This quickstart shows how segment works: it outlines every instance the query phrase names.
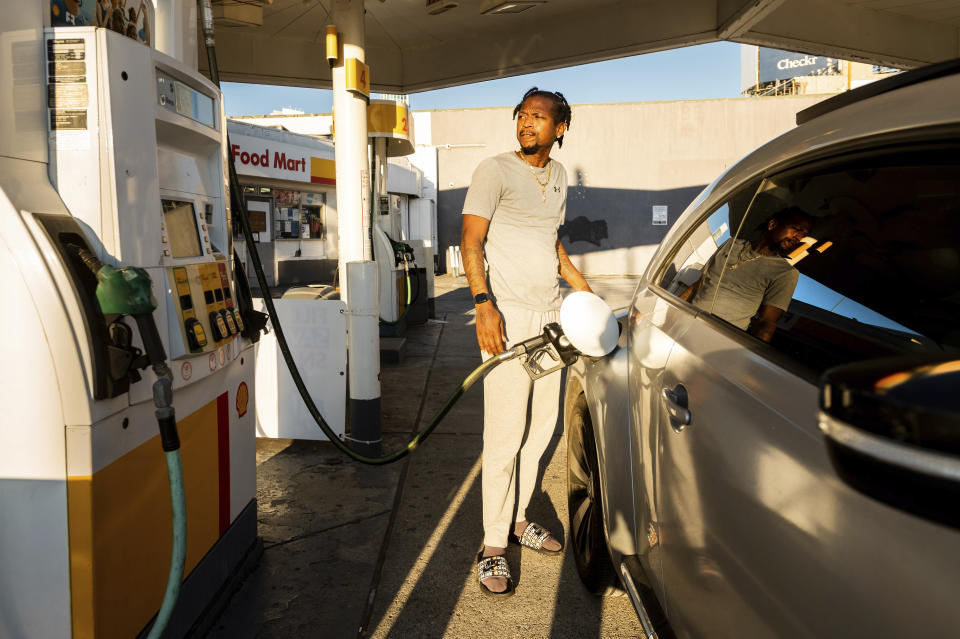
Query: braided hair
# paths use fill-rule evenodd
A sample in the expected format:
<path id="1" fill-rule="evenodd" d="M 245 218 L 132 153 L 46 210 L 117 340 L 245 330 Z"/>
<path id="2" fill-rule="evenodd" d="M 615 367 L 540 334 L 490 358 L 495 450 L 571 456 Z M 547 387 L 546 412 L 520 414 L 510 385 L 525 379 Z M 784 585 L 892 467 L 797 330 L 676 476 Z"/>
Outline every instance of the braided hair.
<path id="1" fill-rule="evenodd" d="M 538 90 L 538 87 L 533 87 L 526 92 L 521 100 L 516 106 L 513 112 L 513 118 L 515 119 L 521 109 L 523 104 L 528 98 L 535 97 L 540 97 L 549 99 L 554 103 L 553 114 L 554 121 L 558 124 L 563 122 L 569 129 L 572 115 L 570 106 L 562 93 Z M 563 136 L 557 137 L 558 147 L 562 148 Z"/>

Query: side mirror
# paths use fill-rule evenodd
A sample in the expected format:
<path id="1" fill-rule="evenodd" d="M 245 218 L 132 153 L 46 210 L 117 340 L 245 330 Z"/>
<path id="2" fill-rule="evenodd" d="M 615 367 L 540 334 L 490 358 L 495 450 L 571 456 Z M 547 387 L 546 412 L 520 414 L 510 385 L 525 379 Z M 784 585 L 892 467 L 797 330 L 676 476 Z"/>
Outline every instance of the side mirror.
<path id="1" fill-rule="evenodd" d="M 886 358 L 837 367 L 826 372 L 821 381 L 820 427 L 825 436 L 831 462 L 841 479 L 863 493 L 898 508 L 931 520 L 960 528 L 960 359 L 940 353 L 934 356 Z"/>

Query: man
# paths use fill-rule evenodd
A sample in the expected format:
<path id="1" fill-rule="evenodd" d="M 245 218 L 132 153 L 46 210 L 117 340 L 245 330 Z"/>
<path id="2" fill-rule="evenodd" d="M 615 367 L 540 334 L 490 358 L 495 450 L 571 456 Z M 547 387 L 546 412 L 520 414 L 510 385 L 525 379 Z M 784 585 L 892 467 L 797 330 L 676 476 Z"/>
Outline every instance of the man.
<path id="1" fill-rule="evenodd" d="M 475 302 L 477 339 L 484 359 L 503 352 L 504 348 L 541 333 L 545 324 L 559 321 L 560 296 L 557 276 L 561 276 L 576 290 L 591 291 L 587 283 L 570 261 L 558 238 L 557 231 L 564 220 L 567 189 L 565 169 L 549 155 L 555 141 L 560 147 L 571 120 L 570 108 L 562 94 L 530 89 L 513 111 L 520 150 L 485 159 L 476 169 L 464 203 L 461 250 L 464 268 Z M 504 555 L 508 539 L 546 553 L 560 553 L 560 540 L 526 518 L 526 509 L 533 492 L 541 458 L 556 428 L 560 376 L 553 373 L 532 383 L 517 358 L 495 368 L 484 380 L 484 421 L 482 475 L 484 548 L 478 555 L 478 578 L 485 595 L 512 595 L 513 584 Z"/>
<path id="2" fill-rule="evenodd" d="M 791 301 L 799 276 L 798 271 L 785 259 L 811 231 L 813 222 L 811 217 L 798 208 L 791 207 L 771 217 L 766 223 L 766 229 L 760 240 L 752 243 L 746 239 L 729 240 L 710 258 L 699 280 L 682 293 L 680 297 L 767 342 L 771 340 L 780 317 Z"/>

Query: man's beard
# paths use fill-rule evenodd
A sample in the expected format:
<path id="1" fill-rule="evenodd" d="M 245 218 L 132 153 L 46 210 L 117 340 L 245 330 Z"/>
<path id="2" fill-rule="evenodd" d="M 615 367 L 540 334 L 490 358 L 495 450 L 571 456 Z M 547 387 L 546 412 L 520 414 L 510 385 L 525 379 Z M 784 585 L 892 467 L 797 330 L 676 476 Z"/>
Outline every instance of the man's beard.
<path id="1" fill-rule="evenodd" d="M 525 155 L 535 155 L 540 149 L 540 145 L 535 144 L 529 147 L 525 147 L 521 145 L 520 151 Z"/>

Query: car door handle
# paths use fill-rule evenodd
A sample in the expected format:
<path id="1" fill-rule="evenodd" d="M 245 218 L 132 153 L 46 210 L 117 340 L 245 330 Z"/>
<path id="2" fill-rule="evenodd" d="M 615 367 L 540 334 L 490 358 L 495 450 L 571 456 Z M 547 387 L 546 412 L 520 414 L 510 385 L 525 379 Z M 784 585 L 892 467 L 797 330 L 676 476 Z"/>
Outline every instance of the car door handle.
<path id="1" fill-rule="evenodd" d="M 675 432 L 680 433 L 692 422 L 692 415 L 688 408 L 689 401 L 687 392 L 683 384 L 679 384 L 673 389 L 666 388 L 662 390 L 662 395 L 667 403 L 667 409 L 671 426 Z"/>

